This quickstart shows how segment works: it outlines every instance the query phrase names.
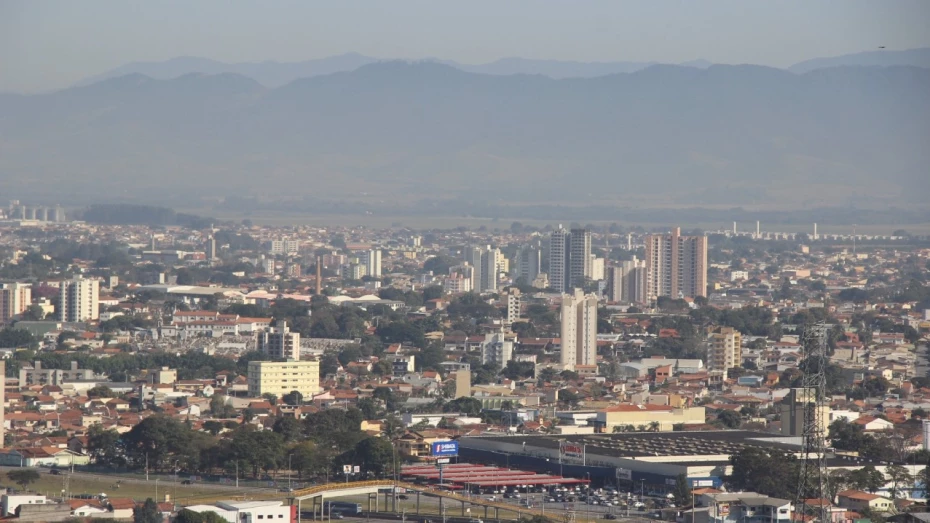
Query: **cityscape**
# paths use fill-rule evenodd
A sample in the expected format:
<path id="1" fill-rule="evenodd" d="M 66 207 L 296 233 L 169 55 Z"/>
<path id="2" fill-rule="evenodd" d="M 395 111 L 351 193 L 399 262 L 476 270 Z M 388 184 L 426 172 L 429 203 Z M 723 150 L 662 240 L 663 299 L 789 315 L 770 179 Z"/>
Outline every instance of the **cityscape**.
<path id="1" fill-rule="evenodd" d="M 930 212 L 926 209 L 930 106 L 930 5 L 919 3 L 727 3 L 601 2 L 344 3 L 168 2 L 33 3 L 1 2 L 0 161 L 0 518 L 13 522 L 246 523 L 320 521 L 443 523 L 930 523 Z"/>

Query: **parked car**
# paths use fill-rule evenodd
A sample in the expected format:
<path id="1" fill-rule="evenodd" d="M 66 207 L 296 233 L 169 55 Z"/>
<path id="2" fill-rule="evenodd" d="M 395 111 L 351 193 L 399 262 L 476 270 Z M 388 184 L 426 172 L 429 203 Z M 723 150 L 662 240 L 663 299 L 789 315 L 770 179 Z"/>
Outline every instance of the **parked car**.
<path id="1" fill-rule="evenodd" d="M 62 472 L 58 469 L 51 469 L 49 472 L 49 474 L 54 475 L 60 475 L 61 473 Z"/>
<path id="2" fill-rule="evenodd" d="M 340 512 L 334 512 L 330 514 L 330 517 L 333 519 L 344 519 L 344 515 Z"/>
<path id="3" fill-rule="evenodd" d="M 181 482 L 182 485 L 190 485 L 193 483 L 192 480 L 188 479 L 186 479 Z"/>
<path id="4" fill-rule="evenodd" d="M 611 520 L 613 520 L 617 519 L 617 516 L 613 514 L 609 513 L 608 513 L 604 515 L 604 519 Z"/>
<path id="5" fill-rule="evenodd" d="M 403 500 L 408 500 L 409 498 L 409 496 L 405 494 L 401 494 L 397 496 L 398 499 Z"/>
<path id="6" fill-rule="evenodd" d="M 468 520 L 468 523 L 484 523 L 481 519 L 473 518 Z"/>

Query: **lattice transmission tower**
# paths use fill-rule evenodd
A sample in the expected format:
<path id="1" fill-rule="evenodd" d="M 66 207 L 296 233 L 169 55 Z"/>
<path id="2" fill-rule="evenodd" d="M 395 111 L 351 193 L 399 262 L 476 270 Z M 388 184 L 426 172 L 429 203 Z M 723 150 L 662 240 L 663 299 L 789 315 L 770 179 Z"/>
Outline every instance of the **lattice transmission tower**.
<path id="1" fill-rule="evenodd" d="M 795 389 L 791 408 L 804 410 L 799 415 L 803 416 L 801 433 L 802 447 L 799 463 L 799 472 L 795 510 L 803 514 L 811 514 L 824 523 L 829 521 L 828 507 L 822 500 L 829 498 L 828 478 L 826 461 L 827 419 L 827 383 L 826 368 L 828 360 L 828 328 L 823 322 L 806 326 L 802 338 L 803 342 L 801 367 L 802 375 L 802 389 Z"/>

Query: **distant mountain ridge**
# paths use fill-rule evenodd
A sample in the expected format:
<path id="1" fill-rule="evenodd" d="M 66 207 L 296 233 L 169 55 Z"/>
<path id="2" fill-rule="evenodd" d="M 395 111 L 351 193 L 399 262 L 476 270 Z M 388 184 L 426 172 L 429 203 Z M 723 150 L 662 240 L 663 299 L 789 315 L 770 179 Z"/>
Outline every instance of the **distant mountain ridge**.
<path id="1" fill-rule="evenodd" d="M 44 95 L 0 95 L 0 190 L 6 194 L 98 199 L 101 192 L 161 205 L 250 197 L 300 206 L 304 198 L 327 199 L 357 211 L 356 199 L 367 198 L 396 205 L 432 205 L 439 197 L 526 205 L 589 203 L 604 205 L 777 205 L 799 208 L 852 201 L 859 206 L 885 207 L 927 199 L 926 175 L 930 154 L 925 142 L 930 133 L 930 69 L 907 67 L 836 67 L 799 74 L 767 67 L 714 65 L 706 69 L 658 64 L 632 73 L 556 80 L 540 75 L 496 75 L 471 73 L 437 63 L 378 62 L 350 71 L 300 79 L 272 89 L 251 78 L 233 73 L 189 74 L 167 81 L 134 74 Z"/>
<path id="2" fill-rule="evenodd" d="M 268 88 L 280 87 L 298 79 L 351 71 L 363 66 L 375 63 L 396 61 L 441 63 L 467 72 L 498 75 L 537 74 L 555 79 L 578 78 L 590 78 L 620 73 L 632 73 L 660 63 L 627 61 L 597 62 L 528 59 L 515 57 L 502 58 L 489 63 L 473 65 L 435 58 L 415 60 L 376 58 L 355 53 L 346 53 L 330 57 L 296 62 L 278 62 L 274 61 L 229 63 L 198 57 L 180 57 L 158 62 L 133 62 L 81 81 L 76 86 L 90 85 L 106 79 L 137 73 L 156 79 L 166 80 L 193 73 L 217 74 L 222 73 L 235 73 L 252 78 Z M 913 66 L 930 68 L 930 48 L 899 51 L 881 50 L 803 61 L 788 68 L 791 72 L 802 73 L 822 68 L 841 66 Z M 714 64 L 710 61 L 699 59 L 676 65 L 705 69 Z"/>
<path id="3" fill-rule="evenodd" d="M 365 65 L 382 62 L 404 61 L 413 63 L 434 62 L 450 66 L 463 71 L 482 74 L 506 75 L 519 74 L 540 74 L 554 79 L 571 78 L 588 78 L 612 74 L 634 72 L 659 63 L 655 62 L 589 62 L 504 58 L 484 64 L 473 65 L 435 58 L 413 60 L 399 59 L 383 59 L 366 56 L 356 53 L 347 53 L 341 55 L 320 59 L 297 62 L 278 62 L 274 61 L 235 63 L 226 63 L 206 58 L 192 57 L 181 57 L 159 62 L 134 62 L 88 78 L 80 82 L 76 86 L 89 85 L 107 79 L 137 73 L 156 79 L 166 80 L 193 73 L 217 74 L 222 73 L 234 73 L 249 77 L 268 87 L 280 87 L 298 79 L 352 71 Z M 710 67 L 711 63 L 705 60 L 695 60 L 679 65 L 700 68 Z"/>

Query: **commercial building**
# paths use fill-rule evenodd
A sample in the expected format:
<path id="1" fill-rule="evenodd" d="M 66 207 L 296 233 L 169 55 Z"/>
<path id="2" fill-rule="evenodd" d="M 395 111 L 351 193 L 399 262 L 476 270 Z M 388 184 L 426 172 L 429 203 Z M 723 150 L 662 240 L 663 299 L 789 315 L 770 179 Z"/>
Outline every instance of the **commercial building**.
<path id="1" fill-rule="evenodd" d="M 41 361 L 36 360 L 31 367 L 27 365 L 20 368 L 19 373 L 19 382 L 21 386 L 38 385 L 60 385 L 66 382 L 81 381 L 90 381 L 103 377 L 97 375 L 92 369 L 82 369 L 78 368 L 78 363 L 71 361 L 69 369 L 59 369 L 43 368 Z"/>
<path id="2" fill-rule="evenodd" d="M 711 370 L 722 371 L 726 371 L 732 368 L 740 366 L 742 361 L 741 340 L 741 333 L 733 328 L 729 327 L 718 327 L 711 332 L 709 336 L 710 348 L 709 361 Z"/>
<path id="3" fill-rule="evenodd" d="M 298 391 L 306 398 L 320 392 L 320 366 L 319 361 L 303 361 L 289 360 L 284 362 L 253 361 L 249 362 L 247 371 L 249 395 L 255 397 L 270 393 L 280 397 L 293 391 Z"/>
<path id="4" fill-rule="evenodd" d="M 658 431 L 672 431 L 674 426 L 679 424 L 688 425 L 700 425 L 706 423 L 704 407 L 690 407 L 676 408 L 667 405 L 645 404 L 620 404 L 598 411 L 593 423 L 598 431 L 611 433 L 615 427 L 640 429 L 644 427 L 652 429 L 651 424 L 656 423 Z"/>
<path id="5" fill-rule="evenodd" d="M 584 365 L 589 366 L 596 365 L 597 345 L 597 297 L 593 294 L 584 294 L 582 290 L 576 288 L 573 294 L 563 294 L 561 308 L 561 365 L 564 370 L 574 370 L 576 365 Z"/>
<path id="6" fill-rule="evenodd" d="M 7 323 L 26 311 L 29 307 L 31 303 L 31 287 L 29 284 L 17 283 L 8 283 L 0 284 L 0 323 Z"/>
<path id="7" fill-rule="evenodd" d="M 65 322 L 74 322 L 91 321 L 99 319 L 99 280 L 85 279 L 80 276 L 75 276 L 74 279 L 61 282 L 59 290 L 58 319 Z"/>
<path id="8" fill-rule="evenodd" d="M 660 297 L 683 298 L 701 296 L 706 296 L 707 282 L 707 238 L 703 236 L 681 236 L 680 228 L 676 228 L 671 234 L 647 235 L 645 241 L 646 289 L 646 300 L 653 301 Z"/>
<path id="9" fill-rule="evenodd" d="M 279 325 L 266 328 L 264 332 L 259 333 L 258 338 L 258 350 L 263 353 L 277 359 L 287 359 L 298 360 L 300 357 L 300 333 L 290 331 L 285 321 L 281 321 Z"/>
<path id="10" fill-rule="evenodd" d="M 212 505 L 191 505 L 183 508 L 199 513 L 213 512 L 230 523 L 236 523 L 249 522 L 256 523 L 261 520 L 278 521 L 290 523 L 298 520 L 297 511 L 297 505 L 287 505 L 280 501 L 222 501 Z"/>
<path id="11" fill-rule="evenodd" d="M 513 341 L 507 340 L 503 333 L 490 333 L 485 335 L 485 339 L 481 344 L 481 354 L 482 364 L 495 363 L 501 367 L 505 367 L 512 358 L 513 352 Z"/>

